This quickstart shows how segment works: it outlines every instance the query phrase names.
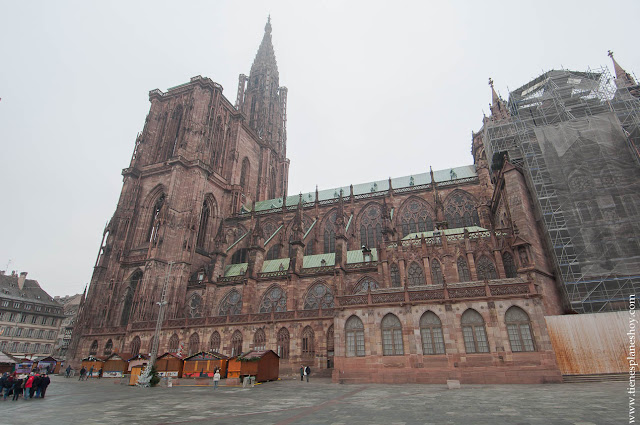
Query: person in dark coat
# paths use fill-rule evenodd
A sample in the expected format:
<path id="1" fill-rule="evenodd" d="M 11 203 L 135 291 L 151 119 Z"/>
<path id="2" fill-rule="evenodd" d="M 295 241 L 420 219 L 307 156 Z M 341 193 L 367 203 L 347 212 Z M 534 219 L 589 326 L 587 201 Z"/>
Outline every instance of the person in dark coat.
<path id="1" fill-rule="evenodd" d="M 303 381 L 304 379 L 304 373 L 305 369 L 304 366 L 301 366 L 300 371 L 300 380 Z"/>
<path id="2" fill-rule="evenodd" d="M 311 371 L 309 366 L 307 366 L 304 371 L 304 375 L 306 376 L 306 381 L 309 382 L 309 378 Z"/>
<path id="3" fill-rule="evenodd" d="M 30 393 L 30 398 L 34 398 L 34 394 L 36 399 L 40 397 L 40 385 L 42 377 L 42 375 L 38 374 L 36 374 L 32 383 L 32 385 Z"/>
<path id="4" fill-rule="evenodd" d="M 45 394 L 48 386 L 49 386 L 50 382 L 50 380 L 49 376 L 45 374 L 41 378 L 39 385 L 40 392 L 40 396 L 41 398 L 45 398 Z"/>
<path id="5" fill-rule="evenodd" d="M 18 379 L 14 379 L 12 388 L 13 394 L 13 401 L 16 401 L 22 393 L 23 391 L 22 384 L 23 386 L 23 379 L 17 378 Z"/>
<path id="6" fill-rule="evenodd" d="M 83 366 L 80 371 L 80 374 L 79 381 L 83 380 L 86 373 L 86 370 L 84 366 Z"/>
<path id="7" fill-rule="evenodd" d="M 15 378 L 16 374 L 14 372 L 12 375 L 8 376 L 4 384 L 4 389 L 3 387 L 4 393 L 3 398 L 5 401 L 7 397 L 11 394 L 12 394 L 13 382 Z"/>
<path id="8" fill-rule="evenodd" d="M 66 378 L 69 378 L 70 376 L 71 370 L 72 370 L 70 365 L 68 365 L 66 369 Z"/>

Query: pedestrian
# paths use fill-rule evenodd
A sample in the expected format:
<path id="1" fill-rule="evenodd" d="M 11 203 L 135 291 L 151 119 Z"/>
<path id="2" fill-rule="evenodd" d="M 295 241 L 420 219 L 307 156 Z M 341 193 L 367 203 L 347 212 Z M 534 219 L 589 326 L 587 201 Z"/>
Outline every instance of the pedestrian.
<path id="1" fill-rule="evenodd" d="M 35 377 L 32 373 L 26 380 L 24 387 L 25 391 L 24 392 L 24 399 L 27 400 L 33 396 L 33 389 L 32 391 L 33 385 L 33 381 Z"/>
<path id="2" fill-rule="evenodd" d="M 300 369 L 300 380 L 302 381 L 304 380 L 304 376 L 305 368 L 303 364 Z"/>
<path id="3" fill-rule="evenodd" d="M 81 381 L 83 380 L 86 373 L 86 370 L 84 366 L 83 365 L 80 371 L 79 381 Z"/>
<path id="4" fill-rule="evenodd" d="M 92 378 L 94 376 L 92 376 L 94 368 L 94 366 L 92 365 L 89 370 L 88 377 L 88 378 Z"/>
<path id="5" fill-rule="evenodd" d="M 12 389 L 15 377 L 15 372 L 11 375 L 7 376 L 7 379 L 5 380 L 3 388 L 2 387 L 3 393 L 3 400 L 7 400 L 5 399 L 9 396 L 8 395 L 12 394 Z"/>
<path id="6" fill-rule="evenodd" d="M 22 393 L 23 391 L 22 387 L 23 383 L 23 379 L 21 378 L 16 378 L 18 379 L 14 379 L 12 388 L 13 394 L 13 401 L 16 401 Z"/>
<path id="7" fill-rule="evenodd" d="M 40 396 L 40 390 L 41 376 L 40 374 L 36 374 L 33 380 L 31 389 L 30 394 L 30 398 L 39 398 Z"/>
<path id="8" fill-rule="evenodd" d="M 41 398 L 45 398 L 45 394 L 48 387 L 50 383 L 50 379 L 48 375 L 46 374 L 41 377 L 40 386 L 40 396 Z"/>
<path id="9" fill-rule="evenodd" d="M 102 378 L 103 374 L 103 370 L 101 367 L 98 372 L 98 379 Z"/>
<path id="10" fill-rule="evenodd" d="M 311 371 L 309 366 L 308 365 L 305 369 L 304 373 L 306 377 L 306 381 L 309 382 L 309 376 L 311 372 Z"/>
<path id="11" fill-rule="evenodd" d="M 218 369 L 216 369 L 216 370 L 213 377 L 214 386 L 214 390 L 217 389 L 219 381 L 220 381 L 220 374 Z"/>
<path id="12" fill-rule="evenodd" d="M 68 365 L 66 369 L 66 378 L 69 378 L 70 376 L 71 370 L 72 370 L 70 365 Z"/>

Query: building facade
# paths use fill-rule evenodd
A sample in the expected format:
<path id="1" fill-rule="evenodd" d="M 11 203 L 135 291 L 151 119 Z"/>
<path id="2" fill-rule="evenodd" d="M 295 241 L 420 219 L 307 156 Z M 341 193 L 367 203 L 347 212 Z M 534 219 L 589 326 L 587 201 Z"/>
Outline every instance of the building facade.
<path id="1" fill-rule="evenodd" d="M 182 350 L 186 354 L 208 349 L 232 356 L 250 350 L 273 349 L 281 358 L 281 374 L 296 373 L 303 364 L 340 382 L 443 382 L 448 378 L 470 383 L 557 382 L 561 379 L 543 316 L 565 313 L 567 301 L 546 246 L 525 170 L 505 157 L 501 167 L 490 167 L 482 131 L 472 136 L 473 164 L 287 197 L 286 118 L 286 88 L 280 87 L 269 23 L 248 77 L 241 74 L 235 105 L 223 97 L 221 86 L 202 76 L 164 92 L 150 91 L 151 108 L 128 168 L 123 170 L 124 184 L 116 210 L 105 231 L 87 297 L 80 311 L 72 345 L 76 361 L 88 355 L 108 355 L 114 351 L 150 353 L 160 299 L 168 303 L 159 342 L 160 352 Z M 496 95 L 490 121 L 510 119 Z"/>
<path id="2" fill-rule="evenodd" d="M 27 272 L 18 273 L 14 272 L 10 275 L 5 275 L 5 271 L 0 271 L 0 350 L 8 353 L 18 358 L 30 358 L 52 354 L 61 321 L 64 317 L 62 307 L 41 288 L 37 281 L 26 278 Z"/>
<path id="3" fill-rule="evenodd" d="M 61 297 L 55 296 L 54 300 L 63 306 L 63 310 L 64 318 L 61 322 L 59 328 L 53 355 L 60 360 L 67 360 L 67 353 L 72 339 L 73 329 L 75 325 L 80 306 L 84 299 L 84 294 L 77 294 L 75 295 Z"/>

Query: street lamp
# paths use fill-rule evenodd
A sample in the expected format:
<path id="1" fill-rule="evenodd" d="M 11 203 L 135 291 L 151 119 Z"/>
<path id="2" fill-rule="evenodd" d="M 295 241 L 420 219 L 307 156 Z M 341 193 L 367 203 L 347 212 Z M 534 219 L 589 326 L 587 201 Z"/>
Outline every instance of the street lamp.
<path id="1" fill-rule="evenodd" d="M 159 307 L 158 317 L 157 320 L 149 362 L 144 370 L 138 378 L 137 386 L 149 387 L 152 376 L 151 372 L 157 357 L 159 346 L 159 340 L 162 323 L 163 320 L 165 307 L 168 303 L 166 300 L 166 294 L 169 280 L 174 262 L 172 261 L 168 263 L 169 267 L 162 290 L 161 300 L 156 303 Z"/>

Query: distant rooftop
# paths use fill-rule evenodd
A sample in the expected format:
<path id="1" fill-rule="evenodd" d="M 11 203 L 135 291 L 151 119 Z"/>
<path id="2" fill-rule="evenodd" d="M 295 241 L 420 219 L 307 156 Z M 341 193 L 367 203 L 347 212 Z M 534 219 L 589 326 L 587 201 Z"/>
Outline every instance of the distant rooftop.
<path id="1" fill-rule="evenodd" d="M 58 307 L 62 307 L 62 305 L 54 300 L 49 294 L 42 289 L 36 280 L 29 279 L 25 279 L 22 291 L 19 287 L 18 281 L 20 277 L 17 273 L 14 275 L 0 275 L 0 297 L 37 303 L 50 305 Z"/>

